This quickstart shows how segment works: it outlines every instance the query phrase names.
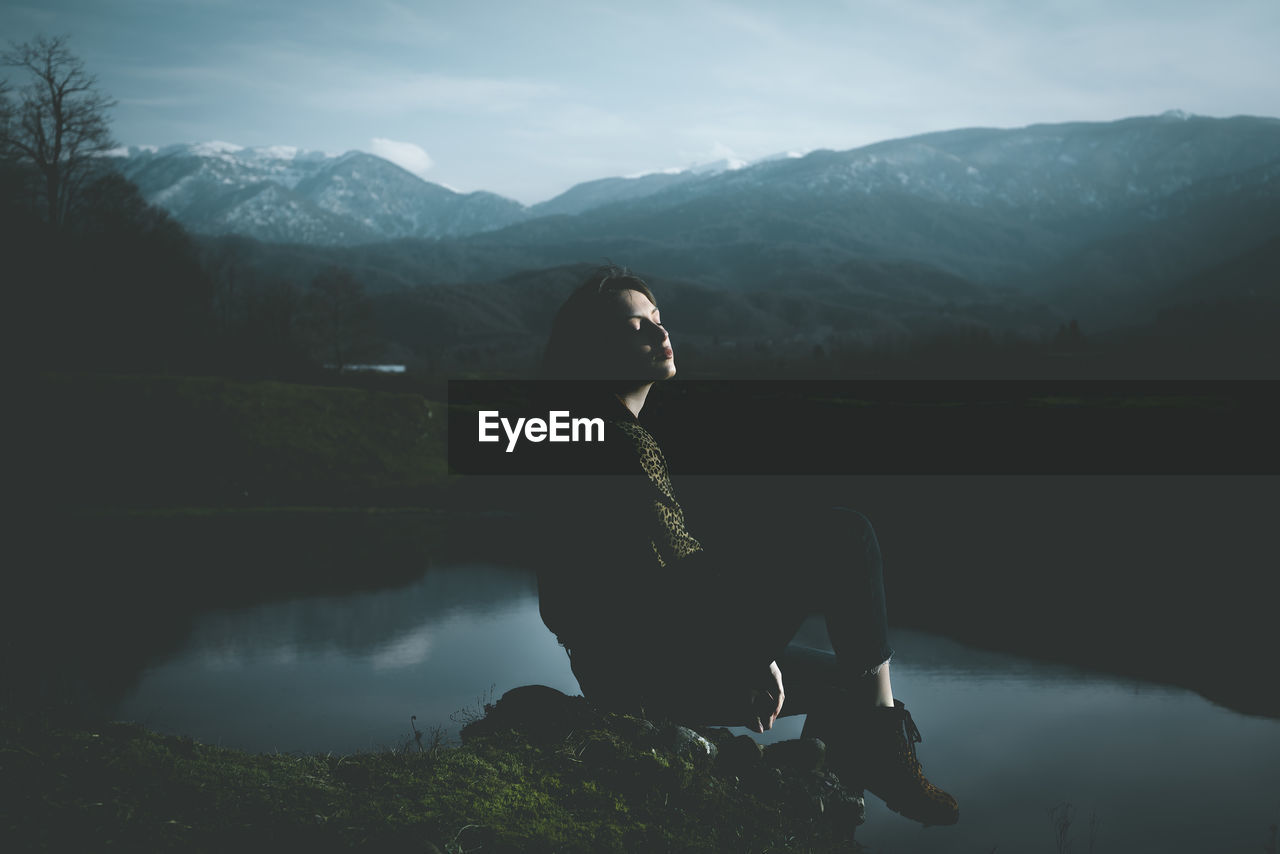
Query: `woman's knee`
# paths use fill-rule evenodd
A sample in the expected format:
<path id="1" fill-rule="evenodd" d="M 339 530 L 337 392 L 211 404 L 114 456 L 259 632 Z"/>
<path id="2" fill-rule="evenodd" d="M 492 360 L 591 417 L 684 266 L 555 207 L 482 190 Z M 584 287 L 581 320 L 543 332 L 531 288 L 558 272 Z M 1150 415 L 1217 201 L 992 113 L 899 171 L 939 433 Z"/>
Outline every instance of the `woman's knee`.
<path id="1" fill-rule="evenodd" d="M 858 560 L 873 563 L 878 566 L 880 559 L 880 550 L 875 530 L 869 518 L 858 510 L 840 506 L 829 507 L 824 526 L 829 545 Z"/>
<path id="2" fill-rule="evenodd" d="M 874 538 L 875 534 L 873 525 L 868 517 L 860 511 L 845 506 L 831 506 L 829 511 L 835 519 L 835 523 L 843 528 L 852 535 L 860 539 Z"/>
<path id="3" fill-rule="evenodd" d="M 787 574 L 789 583 L 805 589 L 807 598 L 826 596 L 849 583 L 865 578 L 870 574 L 878 577 L 881 570 L 881 557 L 874 529 L 868 518 L 858 511 L 842 507 L 827 507 L 808 513 L 804 520 L 792 527 L 793 544 L 791 566 Z"/>

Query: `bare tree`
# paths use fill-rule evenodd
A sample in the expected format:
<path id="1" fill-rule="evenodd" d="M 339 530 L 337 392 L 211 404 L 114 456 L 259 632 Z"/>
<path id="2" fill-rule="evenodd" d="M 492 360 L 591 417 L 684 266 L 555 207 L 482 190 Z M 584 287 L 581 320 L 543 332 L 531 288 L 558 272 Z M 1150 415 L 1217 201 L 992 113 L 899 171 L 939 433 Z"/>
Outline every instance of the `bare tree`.
<path id="1" fill-rule="evenodd" d="M 10 87 L 7 80 L 0 78 L 0 230 L 6 227 L 8 216 L 18 209 L 18 199 L 21 182 L 18 170 L 6 155 L 7 141 L 9 135 L 13 116 L 12 105 L 10 99 Z M 4 245 L 0 235 L 0 246 Z"/>
<path id="2" fill-rule="evenodd" d="M 34 172 L 38 184 L 36 192 L 47 222 L 56 228 L 63 227 L 81 189 L 93 173 L 98 156 L 114 146 L 106 113 L 116 103 L 98 89 L 95 76 L 86 72 L 83 62 L 66 47 L 67 36 L 48 37 L 42 35 L 29 42 L 13 43 L 0 57 L 0 63 L 25 73 L 28 82 L 16 92 L 16 104 L 8 93 L 3 94 L 4 105 L 0 110 L 0 155 Z"/>
<path id="3" fill-rule="evenodd" d="M 9 97 L 10 86 L 7 80 L 0 79 L 0 145 L 7 139 L 10 131 L 10 124 L 12 117 L 12 109 Z"/>

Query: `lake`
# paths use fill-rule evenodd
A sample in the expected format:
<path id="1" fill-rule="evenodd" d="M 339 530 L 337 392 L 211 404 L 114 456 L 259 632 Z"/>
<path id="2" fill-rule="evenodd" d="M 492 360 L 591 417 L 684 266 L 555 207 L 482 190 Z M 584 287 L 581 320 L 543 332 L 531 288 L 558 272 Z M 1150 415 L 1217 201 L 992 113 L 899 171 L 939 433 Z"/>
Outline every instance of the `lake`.
<path id="1" fill-rule="evenodd" d="M 1073 851 L 1262 852 L 1280 821 L 1280 720 L 1229 711 L 1190 691 L 971 647 L 929 633 L 900 630 L 894 633 L 894 692 L 907 703 L 926 740 L 918 748 L 929 777 L 960 800 L 962 821 L 954 827 L 924 829 L 888 811 L 872 795 L 858 840 L 875 851 L 1057 852 L 1052 817 L 1070 815 Z M 188 735 L 208 743 L 257 751 L 349 752 L 403 746 L 413 728 L 441 727 L 451 739 L 468 716 L 515 685 L 542 683 L 572 694 L 578 689 L 563 651 L 539 620 L 535 581 L 528 571 L 488 564 L 436 566 L 411 584 L 346 594 L 294 598 L 201 612 L 181 641 L 156 655 L 117 703 L 114 714 L 163 732 Z M 762 741 L 798 737 L 804 718 L 784 718 Z M 824 642 L 820 626 L 806 625 L 804 637 L 815 645 Z"/>

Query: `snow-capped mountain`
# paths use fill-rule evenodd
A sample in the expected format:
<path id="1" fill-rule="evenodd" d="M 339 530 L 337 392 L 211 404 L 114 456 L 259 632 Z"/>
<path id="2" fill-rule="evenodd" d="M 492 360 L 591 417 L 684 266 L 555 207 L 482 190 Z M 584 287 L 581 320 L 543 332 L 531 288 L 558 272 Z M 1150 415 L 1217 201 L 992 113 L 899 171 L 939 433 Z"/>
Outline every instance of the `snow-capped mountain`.
<path id="1" fill-rule="evenodd" d="M 514 245 L 537 250 L 539 264 L 567 263 L 582 258 L 582 246 L 624 247 L 629 264 L 667 275 L 690 276 L 715 287 L 748 288 L 795 280 L 799 270 L 813 268 L 818 279 L 847 261 L 913 262 L 978 283 L 1021 288 L 1085 287 L 1077 283 L 1104 278 L 1086 262 L 1091 252 L 1129 259 L 1108 268 L 1123 271 L 1125 283 L 1158 279 L 1169 266 L 1218 264 L 1271 235 L 1280 212 L 1280 183 L 1267 178 L 1280 166 L 1280 119 L 1255 117 L 1215 118 L 1167 114 L 1112 122 L 1039 125 L 1018 129 L 961 129 L 884 142 L 846 151 L 819 150 L 797 158 L 779 158 L 707 176 L 647 176 L 669 184 L 642 195 L 609 201 L 604 192 L 585 216 L 544 217 L 471 239 L 488 247 Z M 1098 243 L 1141 233 L 1128 245 L 1100 248 Z M 1161 252 L 1145 261 L 1138 257 L 1153 245 L 1158 232 Z M 602 190 L 614 191 L 618 186 L 599 181 Z M 640 177 L 621 188 L 639 189 Z"/>
<path id="2" fill-rule="evenodd" d="M 816 151 L 800 158 L 766 159 L 745 168 L 720 172 L 703 181 L 672 188 L 647 199 L 647 206 L 675 206 L 698 197 L 765 190 L 789 196 L 828 197 L 908 196 L 932 202 L 1020 214 L 1030 220 L 1054 220 L 1160 201 L 1200 181 L 1243 171 L 1280 159 L 1280 120 L 1250 117 L 1215 119 L 1171 111 L 1160 116 L 1132 118 L 1113 122 L 1037 125 L 1013 130 L 976 128 L 938 132 L 878 143 L 846 151 Z"/>
<path id="3" fill-rule="evenodd" d="M 823 242 L 894 257 L 927 257 L 953 272 L 985 276 L 992 259 L 1009 259 L 1058 244 L 1077 243 L 1135 222 L 1169 217 L 1182 194 L 1200 186 L 1222 188 L 1221 180 L 1280 161 L 1280 119 L 1250 117 L 1216 119 L 1172 111 L 1161 115 L 1116 121 L 1036 125 L 1018 129 L 958 129 L 887 141 L 845 151 L 817 150 L 801 156 L 790 153 L 764 158 L 736 169 L 722 163 L 707 168 L 587 182 L 530 209 L 535 215 L 592 213 L 589 221 L 560 223 L 554 232 L 539 228 L 542 239 L 555 239 L 557 233 L 604 236 L 625 227 L 627 235 L 688 242 L 709 231 L 768 241 L 784 219 L 792 240 Z M 1004 235 L 996 244 L 986 239 Z"/>
<path id="4" fill-rule="evenodd" d="M 417 237 L 454 237 L 495 229 L 526 218 L 525 207 L 517 202 L 485 191 L 463 194 L 419 178 L 386 160 L 370 154 L 354 151 L 332 160 L 297 184 L 295 191 L 326 211 L 353 219 L 381 238 Z"/>
<path id="5" fill-rule="evenodd" d="M 407 237 L 453 237 L 500 228 L 528 217 L 525 207 L 514 201 L 486 192 L 463 194 L 424 180 L 379 157 L 355 150 L 336 157 L 288 146 L 246 148 L 226 142 L 205 142 L 158 149 L 129 149 L 116 161 L 121 172 L 137 185 L 147 200 L 163 208 L 194 232 L 210 234 L 241 234 L 267 241 L 318 244 L 351 244 Z"/>
<path id="6" fill-rule="evenodd" d="M 886 257 L 925 258 L 952 272 L 989 278 L 990 264 L 1043 250 L 1056 252 L 1129 222 L 1167 217 L 1181 192 L 1280 161 L 1280 119 L 1247 117 L 1214 119 L 1174 112 L 1108 122 L 1038 125 L 1017 129 L 975 128 L 937 132 L 840 151 L 779 154 L 750 163 L 725 161 L 629 177 L 611 177 L 582 183 L 532 208 L 487 192 L 463 194 L 424 180 L 379 157 L 355 150 L 336 157 L 286 146 L 249 149 L 220 141 L 125 152 L 117 162 L 147 199 L 165 208 L 192 231 L 211 234 L 237 233 L 272 242 L 346 245 L 408 237 L 451 238 L 494 232 L 529 221 L 505 236 L 523 245 L 623 237 L 687 243 L 698 240 L 778 240 L 812 243 Z"/>

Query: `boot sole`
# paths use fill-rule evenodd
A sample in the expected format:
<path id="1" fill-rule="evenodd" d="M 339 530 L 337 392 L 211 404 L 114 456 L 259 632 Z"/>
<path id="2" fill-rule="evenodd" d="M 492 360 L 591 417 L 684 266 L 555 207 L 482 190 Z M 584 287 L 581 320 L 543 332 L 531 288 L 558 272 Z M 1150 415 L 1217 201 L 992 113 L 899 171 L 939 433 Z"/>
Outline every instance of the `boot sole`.
<path id="1" fill-rule="evenodd" d="M 886 807 L 897 814 L 911 821 L 919 822 L 923 827 L 940 826 L 949 826 L 958 823 L 958 811 L 949 821 L 928 821 L 909 815 L 901 810 L 897 805 L 884 801 Z"/>

